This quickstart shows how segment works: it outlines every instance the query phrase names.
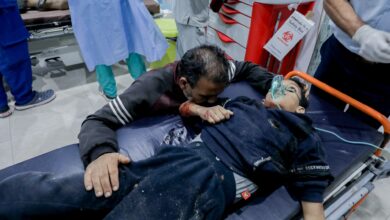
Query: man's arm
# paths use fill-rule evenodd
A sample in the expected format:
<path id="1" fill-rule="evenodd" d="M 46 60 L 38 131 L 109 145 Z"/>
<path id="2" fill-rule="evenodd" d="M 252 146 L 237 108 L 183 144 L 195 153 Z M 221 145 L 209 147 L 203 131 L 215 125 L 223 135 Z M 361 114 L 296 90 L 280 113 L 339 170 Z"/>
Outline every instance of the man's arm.
<path id="1" fill-rule="evenodd" d="M 323 206 L 322 203 L 307 202 L 303 201 L 301 203 L 303 214 L 304 220 L 323 220 L 325 219 Z"/>
<path id="2" fill-rule="evenodd" d="M 234 74 L 232 78 L 233 78 L 231 82 L 246 81 L 256 90 L 265 95 L 268 91 L 270 89 L 272 80 L 275 75 L 264 68 L 256 64 L 249 62 L 245 62 L 233 61 L 231 62 L 235 65 L 231 65 L 231 68 L 234 69 Z"/>
<path id="3" fill-rule="evenodd" d="M 345 32 L 351 37 L 352 37 L 359 28 L 364 25 L 363 21 L 359 18 L 350 4 L 347 0 L 325 0 L 324 3 L 324 8 L 328 15 L 337 26 Z"/>
<path id="4" fill-rule="evenodd" d="M 374 28 L 369 25 L 364 23 L 355 12 L 350 3 L 346 0 L 324 0 L 324 7 L 326 11 L 330 18 L 334 21 L 336 25 L 340 28 L 346 33 L 356 42 L 360 45 L 360 50 L 359 48 L 358 54 L 368 61 L 383 63 L 390 63 L 390 33 L 385 31 Z"/>
<path id="5" fill-rule="evenodd" d="M 163 77 L 167 74 L 158 72 L 159 73 L 147 73 L 138 80 L 133 83 L 127 90 L 95 113 L 87 117 L 87 119 L 83 122 L 79 136 L 80 145 L 79 143 L 80 152 L 84 165 L 86 166 L 104 153 L 118 152 L 118 146 L 116 136 L 116 130 L 121 127 L 131 123 L 133 121 L 148 115 L 152 114 L 154 108 L 152 108 L 156 102 L 164 93 L 168 89 L 172 87 L 173 75 L 171 73 L 171 82 L 168 82 L 169 80 Z M 160 77 L 162 73 L 164 76 Z"/>
<path id="6" fill-rule="evenodd" d="M 79 143 L 80 152 L 83 162 L 86 167 L 86 171 L 84 177 L 84 183 L 87 190 L 95 189 L 95 194 L 99 197 L 103 195 L 110 196 L 112 192 L 119 188 L 118 175 L 118 168 L 119 164 L 125 164 L 130 162 L 130 159 L 123 155 L 118 154 L 118 146 L 115 131 L 120 127 L 130 123 L 134 120 L 142 117 L 151 112 L 153 105 L 169 86 L 169 80 L 165 80 L 161 78 L 159 73 L 147 73 L 148 75 L 142 77 L 131 85 L 126 91 L 94 114 L 88 117 L 83 123 L 79 136 L 80 144 Z M 173 80 L 173 75 L 169 74 L 172 76 L 171 83 Z"/>

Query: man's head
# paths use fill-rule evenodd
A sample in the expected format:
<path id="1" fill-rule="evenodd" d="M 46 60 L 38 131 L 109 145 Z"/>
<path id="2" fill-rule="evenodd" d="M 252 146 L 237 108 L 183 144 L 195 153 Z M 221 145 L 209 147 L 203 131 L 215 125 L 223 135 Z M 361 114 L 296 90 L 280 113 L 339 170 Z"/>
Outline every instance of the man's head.
<path id="1" fill-rule="evenodd" d="M 217 97 L 229 83 L 229 73 L 230 65 L 223 50 L 215 46 L 207 45 L 203 45 L 189 50 L 185 53 L 178 65 L 177 76 L 178 83 L 184 94 L 189 100 L 197 104 L 206 103 L 212 103 L 216 101 Z"/>
<path id="2" fill-rule="evenodd" d="M 299 113 L 304 113 L 306 108 L 308 107 L 308 100 L 306 96 L 306 88 L 305 84 L 300 81 L 296 78 L 292 78 L 290 79 L 286 79 L 281 81 L 283 89 L 283 95 L 276 97 L 273 95 L 271 89 L 267 94 L 264 100 L 264 104 L 266 107 L 273 108 L 277 107 L 287 111 Z"/>

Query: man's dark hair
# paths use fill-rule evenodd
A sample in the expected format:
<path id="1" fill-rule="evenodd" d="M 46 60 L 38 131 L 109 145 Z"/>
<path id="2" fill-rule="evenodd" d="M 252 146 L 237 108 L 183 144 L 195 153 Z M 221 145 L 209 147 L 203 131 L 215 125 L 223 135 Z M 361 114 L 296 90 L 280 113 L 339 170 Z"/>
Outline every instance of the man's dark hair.
<path id="1" fill-rule="evenodd" d="M 290 80 L 296 83 L 300 88 L 300 96 L 299 105 L 305 108 L 306 109 L 309 105 L 308 98 L 306 96 L 307 88 L 306 84 L 301 81 L 301 80 L 295 77 L 291 78 L 290 79 Z"/>
<path id="2" fill-rule="evenodd" d="M 177 77 L 185 77 L 188 81 L 191 87 L 194 87 L 198 81 L 201 77 L 205 77 L 210 80 L 214 83 L 219 84 L 223 84 L 228 85 L 230 80 L 229 79 L 229 73 L 228 73 L 230 66 L 229 62 L 227 59 L 223 50 L 216 46 L 210 45 L 203 45 L 196 47 L 189 50 L 185 53 L 178 65 L 177 73 Z"/>

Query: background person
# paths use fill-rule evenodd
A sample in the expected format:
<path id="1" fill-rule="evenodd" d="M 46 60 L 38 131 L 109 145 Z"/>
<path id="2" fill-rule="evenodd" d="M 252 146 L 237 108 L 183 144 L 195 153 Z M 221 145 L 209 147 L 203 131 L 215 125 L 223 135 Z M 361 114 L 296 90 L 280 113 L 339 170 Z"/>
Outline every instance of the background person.
<path id="1" fill-rule="evenodd" d="M 96 67 L 97 80 L 106 99 L 114 99 L 117 95 L 116 82 L 112 70 L 110 66 L 122 60 L 126 59 L 128 70 L 134 79 L 138 78 L 146 70 L 143 57 L 149 62 L 160 60 L 164 55 L 168 46 L 165 38 L 157 27 L 142 0 L 115 0 L 111 1 L 99 0 L 69 0 L 69 4 L 74 32 L 82 53 L 85 62 L 89 71 L 93 71 Z"/>
<path id="2" fill-rule="evenodd" d="M 183 56 L 186 51 L 197 46 L 207 43 L 207 39 L 206 32 L 207 27 L 209 18 L 209 0 L 175 0 L 173 7 L 173 13 L 178 31 L 178 36 L 176 44 L 177 59 L 179 59 Z"/>
<path id="3" fill-rule="evenodd" d="M 333 31 L 333 35 L 322 45 L 321 52 L 321 62 L 314 76 L 320 80 L 377 110 L 385 116 L 390 116 L 390 83 L 389 79 L 390 61 L 390 23 L 388 22 L 390 18 L 390 1 L 386 0 L 370 1 L 350 0 L 324 0 L 324 9 L 332 20 L 331 27 Z M 351 107 L 348 111 L 356 117 L 377 129 L 380 125 L 378 122 L 357 110 Z M 324 93 L 317 88 L 313 88 L 312 92 L 317 93 L 330 100 L 337 106 L 342 109 L 346 106 L 344 103 Z"/>
<path id="4" fill-rule="evenodd" d="M 16 0 L 0 0 L 0 118 L 4 118 L 10 116 L 13 111 L 13 107 L 8 105 L 8 98 L 4 87 L 3 80 L 7 83 L 15 100 L 15 110 L 23 110 L 45 104 L 51 101 L 56 97 L 54 91 L 50 89 L 45 91 L 39 92 L 32 90 L 32 74 L 31 63 L 28 48 L 27 40 L 29 34 L 25 27 L 19 12 Z"/>

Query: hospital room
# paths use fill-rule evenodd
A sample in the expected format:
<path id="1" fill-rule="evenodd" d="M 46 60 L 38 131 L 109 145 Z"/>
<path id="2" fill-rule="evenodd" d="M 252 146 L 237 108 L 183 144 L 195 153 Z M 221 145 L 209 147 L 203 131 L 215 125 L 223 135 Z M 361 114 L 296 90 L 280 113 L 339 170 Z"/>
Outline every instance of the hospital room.
<path id="1" fill-rule="evenodd" d="M 199 220 L 288 220 L 292 219 L 319 220 L 390 220 L 390 76 L 390 1 L 332 0 L 0 0 L 0 219 L 11 220 L 72 219 Z"/>

